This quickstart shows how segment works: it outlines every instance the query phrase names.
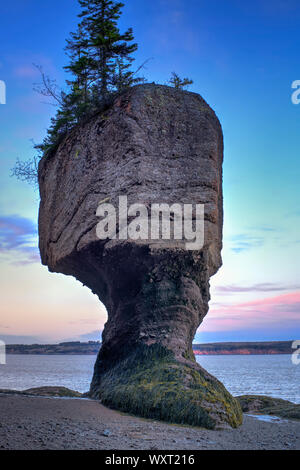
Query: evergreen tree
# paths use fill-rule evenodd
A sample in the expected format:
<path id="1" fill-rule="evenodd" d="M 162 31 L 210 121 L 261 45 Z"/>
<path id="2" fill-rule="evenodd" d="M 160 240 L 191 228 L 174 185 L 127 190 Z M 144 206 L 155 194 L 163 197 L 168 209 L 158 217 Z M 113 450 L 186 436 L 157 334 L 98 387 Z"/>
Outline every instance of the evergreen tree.
<path id="1" fill-rule="evenodd" d="M 183 90 L 186 87 L 192 84 L 193 84 L 193 80 L 192 80 L 188 78 L 181 79 L 177 73 L 173 72 L 169 81 L 170 84 L 175 88 L 179 90 Z"/>
<path id="2" fill-rule="evenodd" d="M 71 72 L 74 77 L 74 81 L 67 80 L 67 85 L 71 88 L 70 95 L 74 95 L 75 100 L 80 108 L 79 114 L 84 111 L 89 100 L 88 98 L 88 94 L 90 75 L 90 70 L 94 65 L 90 58 L 88 57 L 86 48 L 88 43 L 86 34 L 80 24 L 76 33 L 71 33 L 71 39 L 67 39 L 67 45 L 65 49 L 70 59 L 69 65 L 64 67 L 67 71 Z"/>
<path id="3" fill-rule="evenodd" d="M 90 117 L 97 112 L 104 110 L 114 97 L 125 89 L 144 80 L 135 76 L 144 66 L 147 61 L 139 67 L 136 72 L 131 71 L 131 67 L 134 60 L 132 56 L 138 47 L 134 40 L 132 28 L 127 29 L 124 33 L 120 32 L 118 24 L 124 4 L 113 0 L 78 0 L 82 10 L 78 16 L 80 21 L 76 32 L 71 33 L 65 49 L 70 63 L 63 68 L 72 75 L 66 82 L 66 91 L 59 91 L 55 81 L 46 76 L 41 67 L 37 66 L 41 73 L 42 79 L 42 85 L 35 89 L 43 95 L 52 98 L 58 107 L 55 117 L 51 118 L 51 123 L 43 143 L 33 146 L 39 154 L 33 160 L 25 162 L 18 160 L 11 173 L 21 180 L 32 182 L 37 171 L 37 160 L 58 145 L 63 137 L 76 125 Z M 187 78 L 181 79 L 174 71 L 169 83 L 177 89 L 183 89 L 194 82 Z"/>
<path id="4" fill-rule="evenodd" d="M 72 74 L 72 80 L 67 80 L 68 92 L 61 94 L 60 105 L 56 115 L 51 121 L 51 125 L 42 145 L 35 147 L 46 151 L 58 142 L 61 136 L 67 133 L 75 125 L 105 107 L 114 95 L 140 81 L 130 69 L 133 59 L 132 55 L 137 49 L 137 44 L 133 42 L 134 38 L 132 28 L 121 34 L 117 24 L 121 15 L 122 3 L 111 0 L 79 0 L 82 10 L 78 16 L 81 20 L 75 33 L 71 33 L 66 46 L 66 51 L 70 61 L 68 65 L 63 68 Z"/>
<path id="5" fill-rule="evenodd" d="M 41 74 L 42 84 L 34 88 L 44 96 L 52 98 L 58 107 L 56 114 L 51 120 L 51 124 L 43 143 L 33 146 L 39 154 L 32 160 L 23 162 L 18 159 L 11 173 L 19 179 L 32 183 L 37 170 L 37 159 L 58 145 L 61 139 L 76 125 L 107 106 L 115 95 L 143 80 L 136 77 L 136 72 L 130 70 L 133 60 L 132 54 L 137 50 L 138 45 L 134 41 L 132 27 L 122 34 L 117 26 L 124 4 L 111 0 L 78 0 L 82 10 L 79 15 L 80 21 L 76 32 L 70 34 L 65 50 L 69 58 L 69 64 L 63 68 L 71 74 L 72 78 L 66 81 L 67 91 L 59 91 L 55 81 L 46 76 L 41 67 L 37 66 Z M 142 68 L 144 63 L 138 70 Z"/>
<path id="6" fill-rule="evenodd" d="M 92 95 L 94 104 L 103 103 L 107 100 L 109 95 L 139 81 L 129 69 L 133 61 L 132 55 L 137 49 L 137 44 L 133 42 L 134 38 L 132 28 L 121 34 L 117 24 L 121 14 L 121 10 L 124 4 L 110 0 L 78 0 L 83 10 L 78 16 L 82 19 L 78 27 L 78 32 L 72 35 L 67 44 L 67 50 L 72 62 L 65 68 L 73 74 L 78 87 L 74 92 L 82 95 L 83 102 L 88 103 Z"/>

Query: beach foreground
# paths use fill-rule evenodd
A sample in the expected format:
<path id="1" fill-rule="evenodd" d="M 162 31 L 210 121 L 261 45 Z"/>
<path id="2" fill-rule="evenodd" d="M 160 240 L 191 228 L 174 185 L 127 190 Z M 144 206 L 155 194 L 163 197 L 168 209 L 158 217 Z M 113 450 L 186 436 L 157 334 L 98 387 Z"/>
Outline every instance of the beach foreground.
<path id="1" fill-rule="evenodd" d="M 33 397 L 18 395 L 2 394 L 0 398 L 0 448 L 19 450 L 59 449 L 132 450 L 136 449 L 153 450 L 186 450 L 207 449 L 211 450 L 252 449 L 300 449 L 300 422 L 284 420 L 265 422 L 251 416 L 244 415 L 243 425 L 237 429 L 219 430 L 215 431 L 188 426 L 172 425 L 151 420 L 142 419 L 127 415 L 108 409 L 95 400 L 70 398 Z"/>

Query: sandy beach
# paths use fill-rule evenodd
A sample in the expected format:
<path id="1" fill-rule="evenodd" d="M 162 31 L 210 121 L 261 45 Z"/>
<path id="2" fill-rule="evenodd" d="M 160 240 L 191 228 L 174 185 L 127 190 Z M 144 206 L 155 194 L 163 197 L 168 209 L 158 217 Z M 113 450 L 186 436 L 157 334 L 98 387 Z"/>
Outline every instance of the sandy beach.
<path id="1" fill-rule="evenodd" d="M 211 431 L 207 429 L 175 425 L 149 420 L 142 419 L 114 411 L 102 406 L 99 402 L 87 399 L 32 397 L 17 395 L 2 394 L 0 398 L 0 449 L 27 450 L 91 449 L 98 450 L 132 450 L 136 449 L 153 450 L 217 450 L 295 449 L 300 450 L 300 421 L 277 420 L 273 417 L 271 422 L 265 422 L 254 417 L 245 415 L 243 425 L 237 429 L 231 429 Z"/>

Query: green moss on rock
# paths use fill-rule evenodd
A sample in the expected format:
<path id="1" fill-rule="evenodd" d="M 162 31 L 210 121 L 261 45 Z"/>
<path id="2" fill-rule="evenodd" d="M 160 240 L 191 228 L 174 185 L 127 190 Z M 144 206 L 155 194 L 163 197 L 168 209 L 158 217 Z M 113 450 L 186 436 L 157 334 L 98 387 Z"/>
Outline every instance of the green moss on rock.
<path id="1" fill-rule="evenodd" d="M 194 366 L 177 361 L 172 352 L 158 344 L 148 346 L 140 345 L 125 358 L 116 364 L 101 376 L 96 396 L 101 399 L 103 404 L 118 410 L 131 413 L 143 417 L 162 420 L 172 423 L 193 425 L 212 429 L 224 422 L 235 428 L 242 423 L 242 413 L 239 403 L 234 399 L 220 382 L 202 369 L 195 362 Z"/>
<path id="2" fill-rule="evenodd" d="M 289 401 L 278 398 L 256 395 L 243 395 L 237 397 L 241 405 L 243 411 L 256 414 L 263 414 L 272 415 L 280 417 L 287 419 L 293 419 L 300 420 L 300 404 L 296 404 Z"/>
<path id="3" fill-rule="evenodd" d="M 76 397 L 78 398 L 82 396 L 82 394 L 76 391 L 69 389 L 65 387 L 46 386 L 44 387 L 33 388 L 25 390 L 24 391 L 25 394 L 43 396 L 64 397 Z"/>

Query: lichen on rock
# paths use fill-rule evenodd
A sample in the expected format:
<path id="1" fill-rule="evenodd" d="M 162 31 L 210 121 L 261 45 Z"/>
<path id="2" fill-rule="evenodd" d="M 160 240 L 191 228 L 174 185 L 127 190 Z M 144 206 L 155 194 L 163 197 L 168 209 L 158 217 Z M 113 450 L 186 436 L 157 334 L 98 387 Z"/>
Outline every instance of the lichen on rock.
<path id="1" fill-rule="evenodd" d="M 98 295 L 107 308 L 108 318 L 102 337 L 102 346 L 97 359 L 90 394 L 111 407 L 146 417 L 213 428 L 224 425 L 238 426 L 242 419 L 241 407 L 220 382 L 209 374 L 196 363 L 192 349 L 192 342 L 196 331 L 208 311 L 209 293 L 209 278 L 216 273 L 221 264 L 223 210 L 222 201 L 222 176 L 223 140 L 221 127 L 214 112 L 199 95 L 156 85 L 140 85 L 130 89 L 117 99 L 111 108 L 95 117 L 69 134 L 53 154 L 41 160 L 39 167 L 39 180 L 41 199 L 39 218 L 40 249 L 42 261 L 52 271 L 74 276 Z M 198 250 L 186 250 L 183 244 L 170 241 L 99 239 L 96 233 L 97 219 L 96 212 L 99 202 L 108 201 L 116 206 L 121 195 L 126 195 L 129 204 L 142 203 L 147 207 L 155 203 L 205 204 L 204 246 Z"/>

